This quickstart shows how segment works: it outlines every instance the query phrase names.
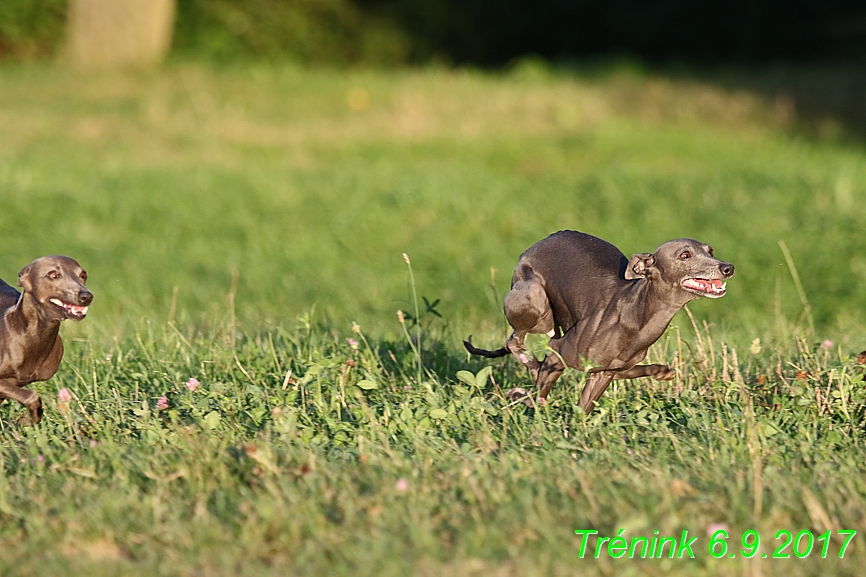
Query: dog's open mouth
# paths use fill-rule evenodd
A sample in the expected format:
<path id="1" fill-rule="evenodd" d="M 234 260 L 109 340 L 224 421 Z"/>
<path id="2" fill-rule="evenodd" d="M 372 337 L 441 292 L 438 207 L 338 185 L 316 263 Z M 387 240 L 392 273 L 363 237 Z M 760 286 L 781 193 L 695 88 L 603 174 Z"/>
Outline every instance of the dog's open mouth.
<path id="1" fill-rule="evenodd" d="M 86 315 L 88 310 L 88 306 L 78 306 L 66 303 L 56 298 L 51 298 L 49 301 L 64 312 L 68 318 L 78 320 L 83 319 Z"/>
<path id="2" fill-rule="evenodd" d="M 708 297 L 716 298 L 724 296 L 726 292 L 726 282 L 719 279 L 712 279 L 714 280 L 695 278 L 686 278 L 680 283 L 684 288 Z"/>

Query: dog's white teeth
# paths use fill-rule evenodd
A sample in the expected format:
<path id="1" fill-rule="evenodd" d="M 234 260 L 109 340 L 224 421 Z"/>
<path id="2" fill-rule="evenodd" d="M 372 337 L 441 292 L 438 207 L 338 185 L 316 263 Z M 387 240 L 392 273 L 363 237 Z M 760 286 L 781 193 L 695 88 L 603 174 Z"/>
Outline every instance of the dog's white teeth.
<path id="1" fill-rule="evenodd" d="M 721 286 L 721 290 L 724 291 L 726 290 L 726 282 L 723 282 Z"/>
<path id="2" fill-rule="evenodd" d="M 63 309 L 68 315 L 79 316 L 83 317 L 87 314 L 88 308 L 87 306 L 82 307 L 63 302 L 59 299 L 55 298 L 50 298 L 48 301 Z"/>

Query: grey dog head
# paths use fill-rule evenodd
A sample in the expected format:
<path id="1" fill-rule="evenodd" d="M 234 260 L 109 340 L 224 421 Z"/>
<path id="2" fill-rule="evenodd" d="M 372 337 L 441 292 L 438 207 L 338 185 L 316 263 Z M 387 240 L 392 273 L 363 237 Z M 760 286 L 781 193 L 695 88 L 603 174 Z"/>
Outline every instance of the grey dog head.
<path id="1" fill-rule="evenodd" d="M 669 241 L 659 246 L 654 253 L 640 253 L 632 256 L 625 271 L 625 279 L 630 280 L 644 278 L 667 285 L 676 290 L 680 290 L 690 295 L 690 300 L 702 296 L 713 298 L 720 298 L 726 294 L 726 280 L 734 274 L 734 265 L 713 257 L 713 247 L 695 240 L 682 238 Z"/>
<path id="2" fill-rule="evenodd" d="M 93 295 L 85 286 L 88 274 L 73 258 L 57 255 L 37 258 L 19 272 L 19 284 L 25 293 L 31 294 L 44 308 L 53 320 L 82 320 L 86 316 L 88 308 L 93 299 Z"/>

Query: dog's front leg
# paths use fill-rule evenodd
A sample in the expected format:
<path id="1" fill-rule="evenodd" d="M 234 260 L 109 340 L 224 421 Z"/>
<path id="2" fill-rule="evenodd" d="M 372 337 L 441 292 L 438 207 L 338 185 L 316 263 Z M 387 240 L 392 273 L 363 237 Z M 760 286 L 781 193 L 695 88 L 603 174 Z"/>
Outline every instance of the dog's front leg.
<path id="1" fill-rule="evenodd" d="M 546 399 L 555 383 L 564 371 L 565 367 L 559 355 L 554 353 L 547 356 L 541 364 L 536 379 L 536 384 L 539 388 L 539 398 Z"/>
<path id="2" fill-rule="evenodd" d="M 614 373 L 607 371 L 592 373 L 583 390 L 578 405 L 587 414 L 591 412 L 597 401 L 602 395 L 613 379 Z"/>
<path id="3" fill-rule="evenodd" d="M 637 365 L 627 370 L 616 372 L 613 378 L 616 380 L 623 379 L 630 379 L 650 376 L 660 380 L 672 380 L 675 376 L 675 371 L 671 370 L 669 366 L 660 364 L 654 364 L 650 365 Z"/>
<path id="4" fill-rule="evenodd" d="M 555 354 L 550 354 L 539 365 L 538 361 L 532 359 L 537 368 L 534 372 L 530 365 L 530 369 L 535 377 L 535 383 L 539 388 L 539 395 L 536 401 L 531 398 L 530 392 L 522 388 L 515 388 L 510 390 L 506 393 L 506 397 L 513 401 L 520 400 L 528 406 L 543 405 L 546 403 L 546 398 L 555 383 L 564 371 L 565 366 L 560 359 L 559 355 Z"/>
<path id="5" fill-rule="evenodd" d="M 41 421 L 43 414 L 42 402 L 38 394 L 32 390 L 22 388 L 15 384 L 10 383 L 7 381 L 0 381 L 0 397 L 16 400 L 27 408 L 29 412 L 29 424 L 36 425 Z"/>

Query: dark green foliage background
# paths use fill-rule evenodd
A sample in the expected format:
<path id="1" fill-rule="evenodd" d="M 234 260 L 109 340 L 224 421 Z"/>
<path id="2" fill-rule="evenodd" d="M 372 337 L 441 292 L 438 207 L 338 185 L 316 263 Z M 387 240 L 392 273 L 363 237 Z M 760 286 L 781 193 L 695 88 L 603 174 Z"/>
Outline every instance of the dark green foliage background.
<path id="1" fill-rule="evenodd" d="M 861 61 L 866 55 L 866 34 L 858 24 L 866 14 L 862 6 L 842 0 L 819 2 L 764 0 L 757 2 L 691 2 L 672 0 L 647 2 L 584 0 L 542 0 L 536 2 L 469 0 L 179 0 L 174 44 L 177 53 L 203 56 L 220 61 L 249 57 L 288 58 L 303 62 L 387 64 L 438 61 L 499 66 L 521 56 L 536 55 L 561 61 L 590 56 L 628 55 L 650 60 L 701 63 L 812 62 L 818 60 Z M 31 58 L 55 54 L 60 47 L 67 0 L 13 0 L 0 3 L 0 56 Z"/>

